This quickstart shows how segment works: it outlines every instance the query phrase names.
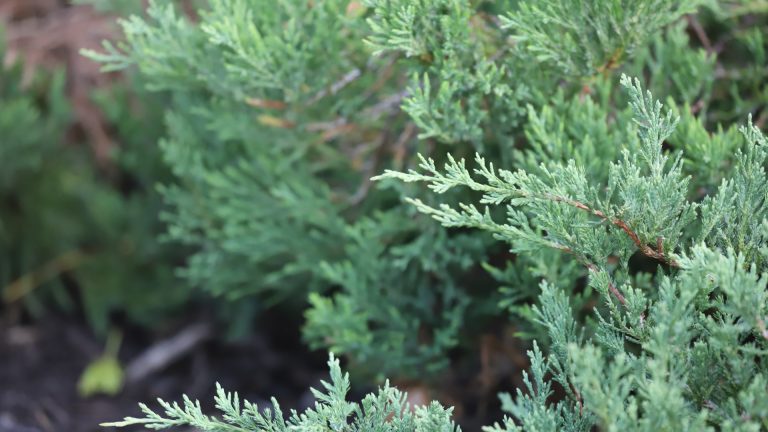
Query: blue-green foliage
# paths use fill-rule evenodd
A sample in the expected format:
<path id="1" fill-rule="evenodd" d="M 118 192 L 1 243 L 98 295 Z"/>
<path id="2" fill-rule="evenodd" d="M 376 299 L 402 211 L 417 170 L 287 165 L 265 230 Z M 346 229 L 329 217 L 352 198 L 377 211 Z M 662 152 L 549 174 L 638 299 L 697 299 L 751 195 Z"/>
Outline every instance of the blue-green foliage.
<path id="1" fill-rule="evenodd" d="M 594 323 L 585 325 L 575 321 L 567 290 L 542 281 L 540 297 L 528 316 L 547 330 L 550 352 L 545 358 L 537 348 L 531 354 L 533 382 L 527 381 L 530 395 L 519 394 L 514 402 L 505 396 L 505 408 L 528 430 L 593 430 L 713 430 L 720 427 L 736 430 L 759 430 L 768 426 L 766 406 L 754 402 L 765 389 L 768 303 L 765 271 L 766 231 L 766 137 L 750 122 L 740 130 L 744 138 L 731 145 L 737 149 L 729 176 L 702 200 L 690 202 L 681 154 L 664 152 L 661 144 L 672 135 L 679 120 L 633 80 L 621 77 L 630 97 L 639 143 L 626 143 L 617 161 L 611 163 L 607 180 L 587 179 L 585 168 L 572 159 L 543 166 L 537 171 L 496 169 L 477 156 L 477 167 L 470 171 L 463 160 L 450 160 L 442 173 L 431 160 L 422 159 L 422 172 L 387 172 L 381 177 L 425 183 L 438 194 L 462 186 L 481 192 L 480 205 L 507 207 L 506 221 L 497 223 L 488 212 L 471 204 L 431 207 L 418 200 L 410 200 L 417 208 L 447 226 L 481 228 L 510 243 L 514 251 L 525 255 L 548 247 L 573 256 L 589 271 L 589 286 L 602 297 L 602 305 L 594 309 Z M 664 265 L 649 288 L 633 286 L 628 259 L 639 253 Z M 568 402 L 550 403 L 547 396 L 552 389 L 544 380 L 546 373 L 566 391 Z M 522 430 L 510 420 L 489 430 Z M 702 147 L 686 146 L 686 153 L 693 158 L 702 157 L 694 153 Z M 619 261 L 611 266 L 611 256 Z"/>
<path id="2" fill-rule="evenodd" d="M 374 373 L 416 374 L 445 365 L 444 351 L 455 346 L 469 300 L 465 287 L 458 283 L 486 253 L 482 239 L 456 237 L 413 217 L 387 192 L 368 197 L 369 177 L 379 165 L 407 155 L 414 136 L 406 133 L 380 134 L 386 121 L 404 124 L 397 108 L 402 98 L 385 75 L 402 71 L 392 58 L 371 58 L 363 40 L 364 22 L 350 10 L 348 1 L 330 1 L 310 7 L 299 0 L 259 9 L 245 1 L 220 1 L 201 13 L 200 25 L 193 25 L 170 5 L 154 3 L 146 20 L 135 16 L 124 22 L 126 42 L 95 56 L 116 69 L 135 62 L 153 88 L 172 92 L 173 103 L 166 119 L 170 136 L 159 144 L 178 181 L 161 187 L 171 211 L 165 215 L 171 238 L 194 247 L 197 251 L 182 273 L 194 284 L 232 299 L 256 292 L 269 299 L 295 298 L 297 293 L 342 288 L 332 297 L 313 297 L 306 334 L 309 344 L 342 349 Z M 376 93 L 365 94 L 371 85 L 379 87 Z M 338 325 L 355 321 L 354 327 Z"/>
<path id="3" fill-rule="evenodd" d="M 105 44 L 104 53 L 88 53 L 110 70 L 136 66 L 152 89 L 172 94 L 167 116 L 168 136 L 159 145 L 177 180 L 161 187 L 171 211 L 165 214 L 170 237 L 196 250 L 182 273 L 192 284 L 233 299 L 254 292 L 266 299 L 296 298 L 297 293 L 313 292 L 305 334 L 311 345 L 343 351 L 378 374 L 416 374 L 445 366 L 445 351 L 458 345 L 464 316 L 496 299 L 483 294 L 474 298 L 468 292 L 493 292 L 467 283 L 483 272 L 479 265 L 497 252 L 485 237 L 467 236 L 430 226 L 394 200 L 393 190 L 372 190 L 367 178 L 383 168 L 408 166 L 416 150 L 429 151 L 433 144 L 452 144 L 458 155 L 481 149 L 506 164 L 518 159 L 512 142 L 522 136 L 540 144 L 539 156 L 528 156 L 528 164 L 571 147 L 583 132 L 594 137 L 594 145 L 583 146 L 583 158 L 594 161 L 593 172 L 606 168 L 615 147 L 611 140 L 634 135 L 610 129 L 596 101 L 585 111 L 576 103 L 588 63 L 576 71 L 564 70 L 556 64 L 537 66 L 530 46 L 509 39 L 533 32 L 535 26 L 503 27 L 513 19 L 531 24 L 529 5 L 479 5 L 466 0 L 286 1 L 275 4 L 237 0 L 216 0 L 200 11 L 195 23 L 169 3 L 152 2 L 145 18 L 135 15 L 122 21 L 125 41 Z M 666 3 L 642 26 L 612 14 L 588 17 L 624 37 L 619 44 L 625 50 L 639 48 L 655 31 L 693 7 L 678 8 Z M 550 127 L 562 110 L 589 122 L 562 133 L 557 143 L 550 142 Z M 579 63 L 589 56 L 578 46 L 570 44 L 562 55 Z M 643 2 L 630 10 L 648 11 L 656 2 Z M 545 103 L 555 97 L 562 102 L 554 112 Z M 341 290 L 330 296 L 324 293 L 336 286 Z M 558 13 L 558 7 L 541 13 Z"/>
<path id="4" fill-rule="evenodd" d="M 463 345 L 474 349 L 467 318 L 501 297 L 503 306 L 529 322 L 520 328 L 536 339 L 525 391 L 502 400 L 512 417 L 488 430 L 652 430 L 761 429 L 767 418 L 759 392 L 765 390 L 766 317 L 763 279 L 766 227 L 765 138 L 750 121 L 742 129 L 719 127 L 717 121 L 766 107 L 757 65 L 721 71 L 728 60 L 697 33 L 697 15 L 688 26 L 680 19 L 703 2 L 648 1 L 593 1 L 345 0 L 313 1 L 211 0 L 193 21 L 166 3 L 152 2 L 146 17 L 132 16 L 122 22 L 127 39 L 90 55 L 112 70 L 135 66 L 151 88 L 168 93 L 167 136 L 159 146 L 176 179 L 163 184 L 169 237 L 196 250 L 182 272 L 192 284 L 233 299 L 251 293 L 256 301 L 309 298 L 304 335 L 311 346 L 347 354 L 354 370 L 379 375 L 422 377 L 447 366 L 447 352 Z M 756 61 L 765 58 L 759 26 L 742 32 L 735 23 L 745 5 L 710 3 L 701 20 L 713 19 Z M 199 416 L 191 404 L 185 414 L 170 405 L 168 417 Z M 382 170 L 387 181 L 377 188 L 367 180 Z M 512 247 L 509 255 L 476 227 Z M 667 109 L 640 86 L 642 82 L 666 103 Z M 433 193 L 417 189 L 411 182 L 425 182 Z M 729 72 L 735 78 L 726 84 L 715 78 Z M 417 215 L 417 211 L 433 216 L 439 225 Z M 643 79 L 618 78 L 617 70 Z M 706 380 L 707 372 L 723 379 Z"/>
<path id="5" fill-rule="evenodd" d="M 538 63 L 552 63 L 566 74 L 587 78 L 617 68 L 624 59 L 645 43 L 649 36 L 664 26 L 673 22 L 684 14 L 695 11 L 699 1 L 652 0 L 644 1 L 620 0 L 596 1 L 562 0 L 549 2 L 521 1 L 516 9 L 501 17 L 502 25 L 513 32 L 513 36 Z"/>
<path id="6" fill-rule="evenodd" d="M 221 419 L 204 414 L 198 402 L 185 397 L 183 405 L 159 400 L 164 413 L 157 413 L 144 404 L 140 405 L 145 418 L 128 417 L 123 421 L 104 425 L 120 427 L 138 425 L 157 430 L 187 425 L 203 431 L 285 431 L 382 432 L 461 432 L 451 421 L 452 409 L 444 408 L 436 402 L 423 406 L 412 407 L 407 401 L 407 395 L 386 383 L 375 393 L 368 394 L 358 403 L 345 400 L 350 389 L 349 375 L 342 372 L 338 360 L 331 355 L 328 362 L 331 382 L 322 381 L 323 390 L 311 389 L 316 401 L 314 406 L 300 413 L 292 409 L 286 418 L 277 400 L 272 399 L 272 408 L 260 409 L 256 404 L 246 401 L 241 401 L 236 393 L 228 393 L 217 385 L 216 407 L 222 414 Z"/>

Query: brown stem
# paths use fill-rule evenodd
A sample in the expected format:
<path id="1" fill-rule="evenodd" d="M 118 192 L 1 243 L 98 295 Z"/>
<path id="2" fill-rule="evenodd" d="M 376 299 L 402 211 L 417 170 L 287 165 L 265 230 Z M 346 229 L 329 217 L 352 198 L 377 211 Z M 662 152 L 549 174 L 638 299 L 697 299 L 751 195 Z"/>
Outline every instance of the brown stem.
<path id="1" fill-rule="evenodd" d="M 323 89 L 316 93 L 306 104 L 307 106 L 312 105 L 321 99 L 328 95 L 334 95 L 357 79 L 362 75 L 362 71 L 358 68 L 354 68 L 348 72 L 338 80 L 325 89 Z"/>
<path id="2" fill-rule="evenodd" d="M 597 72 L 604 75 L 608 75 L 608 73 L 616 68 L 620 65 L 622 57 L 624 53 L 624 47 L 617 47 L 608 59 L 605 64 L 597 68 Z"/>
<path id="3" fill-rule="evenodd" d="M 600 210 L 594 209 L 581 202 L 564 197 L 548 195 L 547 198 L 553 201 L 567 204 L 590 213 L 595 216 L 607 221 L 616 226 L 626 233 L 632 240 L 641 252 L 645 255 L 663 262 L 673 267 L 679 267 L 679 263 L 667 256 L 663 252 L 663 248 L 660 247 L 659 250 L 655 250 L 646 244 L 642 242 L 637 233 L 632 230 L 626 222 L 618 218 L 612 219 Z"/>
<path id="4" fill-rule="evenodd" d="M 693 114 L 697 114 L 703 108 L 705 103 L 703 98 L 699 98 L 691 107 L 691 113 Z"/>
<path id="5" fill-rule="evenodd" d="M 555 243 L 551 244 L 555 248 L 570 254 L 577 255 L 577 259 L 581 261 L 589 271 L 595 273 L 599 271 L 598 267 L 594 263 L 587 261 L 583 258 L 578 256 L 572 249 L 566 246 Z M 613 283 L 614 282 L 609 281 L 609 290 L 617 299 L 623 306 L 626 306 L 626 300 L 622 293 L 618 289 Z"/>
<path id="6" fill-rule="evenodd" d="M 687 18 L 688 23 L 696 35 L 700 42 L 707 52 L 711 54 L 715 51 L 711 42 L 704 29 L 694 15 L 688 15 Z"/>
<path id="7" fill-rule="evenodd" d="M 622 305 L 622 306 L 626 306 L 626 300 L 622 293 L 619 290 L 612 281 L 610 281 L 608 286 L 609 290 L 617 299 Z M 586 265 L 589 271 L 595 273 L 599 271 L 596 265 L 592 263 L 587 263 Z"/>
<path id="8" fill-rule="evenodd" d="M 579 406 L 579 414 L 583 416 L 583 411 L 584 407 L 583 403 L 583 399 L 580 393 L 572 382 L 569 382 L 569 384 L 576 400 Z"/>
<path id="9" fill-rule="evenodd" d="M 579 256 L 569 247 L 555 243 L 551 243 L 552 247 L 570 254 L 576 255 L 578 260 L 582 261 L 589 271 L 594 272 L 598 272 L 599 270 L 595 264 L 587 261 L 583 258 Z M 609 279 L 609 290 L 624 307 L 626 307 L 626 299 L 618 288 Z M 758 319 L 758 325 L 762 331 L 762 335 L 768 340 L 768 330 L 766 330 L 764 322 Z M 645 314 L 644 312 L 640 314 L 639 321 L 640 326 L 643 327 L 645 323 Z M 663 253 L 661 244 L 659 247 L 659 252 Z M 658 241 L 662 240 L 660 236 L 657 240 Z M 762 328 L 760 326 L 762 322 Z"/>
<path id="10" fill-rule="evenodd" d="M 768 340 L 768 329 L 766 328 L 766 324 L 764 320 L 760 318 L 758 318 L 757 323 L 759 331 L 760 329 L 761 335 L 764 339 Z"/>
<path id="11" fill-rule="evenodd" d="M 244 100 L 246 104 L 258 108 L 263 108 L 277 110 L 283 110 L 288 106 L 285 102 L 278 100 L 255 98 L 248 98 Z"/>

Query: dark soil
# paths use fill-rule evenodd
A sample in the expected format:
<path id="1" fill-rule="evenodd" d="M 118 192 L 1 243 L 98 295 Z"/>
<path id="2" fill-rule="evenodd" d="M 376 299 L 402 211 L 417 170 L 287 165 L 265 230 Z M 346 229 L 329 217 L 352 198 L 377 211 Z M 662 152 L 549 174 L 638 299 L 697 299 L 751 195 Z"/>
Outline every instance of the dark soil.
<path id="1" fill-rule="evenodd" d="M 0 325 L 0 432 L 47 432 L 52 431 L 85 432 L 109 429 L 98 427 L 99 423 L 139 415 L 137 401 L 151 402 L 158 397 L 168 400 L 178 400 L 181 394 L 187 394 L 210 410 L 217 380 L 227 389 L 240 392 L 241 396 L 263 406 L 273 394 L 286 407 L 304 408 L 314 401 L 307 387 L 316 385 L 326 375 L 325 358 L 317 353 L 308 353 L 299 345 L 282 340 L 277 343 L 269 338 L 287 331 L 270 332 L 270 326 L 282 326 L 280 322 L 261 322 L 263 331 L 237 343 L 224 343 L 216 336 L 192 350 L 181 359 L 140 382 L 127 385 L 119 395 L 82 398 L 77 393 L 77 382 L 86 365 L 100 354 L 101 345 L 82 322 L 50 315 L 39 322 L 29 325 Z M 132 352 L 140 352 L 147 336 L 139 331 L 125 334 L 120 360 L 128 362 Z M 288 331 L 296 331 L 294 342 L 299 343 L 298 326 L 288 325 Z"/>
<path id="2" fill-rule="evenodd" d="M 77 383 L 83 371 L 103 350 L 103 339 L 93 335 L 83 320 L 50 312 L 38 321 L 30 321 L 0 308 L 0 432 L 85 432 L 109 430 L 98 426 L 103 422 L 120 420 L 127 416 L 141 416 L 136 402 L 147 402 L 152 408 L 156 398 L 177 402 L 183 394 L 199 400 L 207 413 L 215 414 L 213 403 L 216 382 L 261 407 L 269 406 L 270 397 L 276 397 L 284 410 L 303 410 L 315 403 L 309 387 L 319 387 L 319 381 L 327 378 L 326 353 L 308 351 L 300 336 L 301 321 L 284 318 L 291 315 L 275 310 L 264 311 L 254 324 L 250 336 L 229 342 L 222 331 L 214 331 L 207 340 L 182 353 L 177 360 L 170 362 L 140 381 L 128 382 L 118 395 L 82 398 L 77 392 Z M 408 393 L 410 404 L 421 405 L 435 400 L 454 408 L 454 417 L 464 430 L 473 431 L 502 418 L 497 393 L 521 386 L 520 371 L 526 366 L 519 341 L 511 336 L 513 330 L 508 329 L 498 334 L 487 334 L 457 357 L 451 366 L 439 377 L 428 382 L 394 381 L 394 385 Z M 151 330 L 123 325 L 123 340 L 119 355 L 122 366 L 127 365 L 153 347 L 205 319 L 189 318 L 168 328 Z M 356 401 L 374 388 L 354 375 L 349 400 Z M 188 316 L 200 317 L 199 313 L 190 310 Z"/>

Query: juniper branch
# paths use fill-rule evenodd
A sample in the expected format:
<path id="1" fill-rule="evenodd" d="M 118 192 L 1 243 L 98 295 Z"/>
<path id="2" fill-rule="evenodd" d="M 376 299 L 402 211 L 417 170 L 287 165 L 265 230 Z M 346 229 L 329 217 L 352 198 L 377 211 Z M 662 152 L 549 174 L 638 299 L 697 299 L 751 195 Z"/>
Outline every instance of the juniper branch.
<path id="1" fill-rule="evenodd" d="M 475 173 L 485 177 L 486 183 L 476 181 L 467 170 L 463 159 L 457 162 L 448 154 L 449 161 L 445 168 L 447 174 L 442 174 L 436 169 L 434 160 L 421 157 L 420 167 L 428 174 L 422 174 L 414 170 L 404 173 L 391 170 L 386 170 L 382 175 L 371 178 L 376 181 L 388 178 L 394 178 L 406 182 L 428 182 L 428 187 L 438 193 L 443 193 L 457 186 L 465 186 L 484 195 L 480 202 L 498 204 L 521 198 L 561 203 L 583 211 L 610 223 L 618 228 L 626 234 L 643 254 L 673 267 L 679 267 L 678 263 L 671 257 L 667 256 L 659 244 L 655 250 L 641 240 L 639 235 L 631 228 L 627 222 L 617 217 L 610 217 L 604 212 L 580 201 L 564 196 L 548 193 L 535 193 L 522 189 L 519 184 L 519 178 L 528 174 L 521 171 L 513 173 L 501 169 L 497 175 L 492 164 L 487 167 L 483 158 L 477 153 L 476 158 L 480 168 L 475 169 Z M 425 211 L 427 206 L 420 206 L 421 211 Z"/>

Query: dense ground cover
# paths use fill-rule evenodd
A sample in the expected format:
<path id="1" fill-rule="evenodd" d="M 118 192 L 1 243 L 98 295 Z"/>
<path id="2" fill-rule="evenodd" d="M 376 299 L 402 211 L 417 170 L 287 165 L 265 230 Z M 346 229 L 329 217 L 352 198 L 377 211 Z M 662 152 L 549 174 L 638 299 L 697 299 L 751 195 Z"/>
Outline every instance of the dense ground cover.
<path id="1" fill-rule="evenodd" d="M 498 421 L 500 430 L 651 430 L 758 429 L 768 427 L 761 395 L 766 389 L 765 197 L 766 46 L 766 5 L 753 1 L 637 2 L 394 0 L 133 2 L 91 1 L 98 10 L 51 1 L 9 9 L 7 62 L 25 58 L 28 66 L 4 70 L 0 124 L 4 138 L 0 243 L 7 258 L 0 266 L 4 286 L 3 329 L 11 374 L 46 363 L 28 360 L 66 341 L 49 322 L 69 323 L 84 355 L 70 366 L 60 360 L 62 395 L 122 392 L 118 399 L 212 395 L 215 379 L 260 403 L 274 393 L 285 407 L 308 408 L 328 350 L 341 358 L 359 396 L 388 379 L 411 396 L 387 388 L 363 401 L 364 412 L 342 400 L 348 382 L 331 360 L 332 384 L 318 406 L 291 421 L 298 429 L 448 430 L 454 420 L 470 431 Z M 246 429 L 283 426 L 252 411 L 238 412 L 222 393 L 217 401 L 228 421 Z M 146 421 L 217 428 L 192 405 Z M 9 422 L 46 429 L 32 409 L 21 413 L 18 402 L 1 402 Z M 274 359 L 252 365 L 253 381 L 244 368 L 220 367 L 250 356 Z M 86 41 L 64 30 L 83 26 L 96 29 Z M 75 364 L 90 363 L 76 388 Z M 403 412 L 404 400 L 431 408 Z M 20 382 L 1 401 L 18 401 Z M 173 378 L 181 372 L 195 376 L 194 384 Z M 94 59 L 109 73 L 96 74 Z M 267 380 L 263 368 L 280 374 Z"/>

